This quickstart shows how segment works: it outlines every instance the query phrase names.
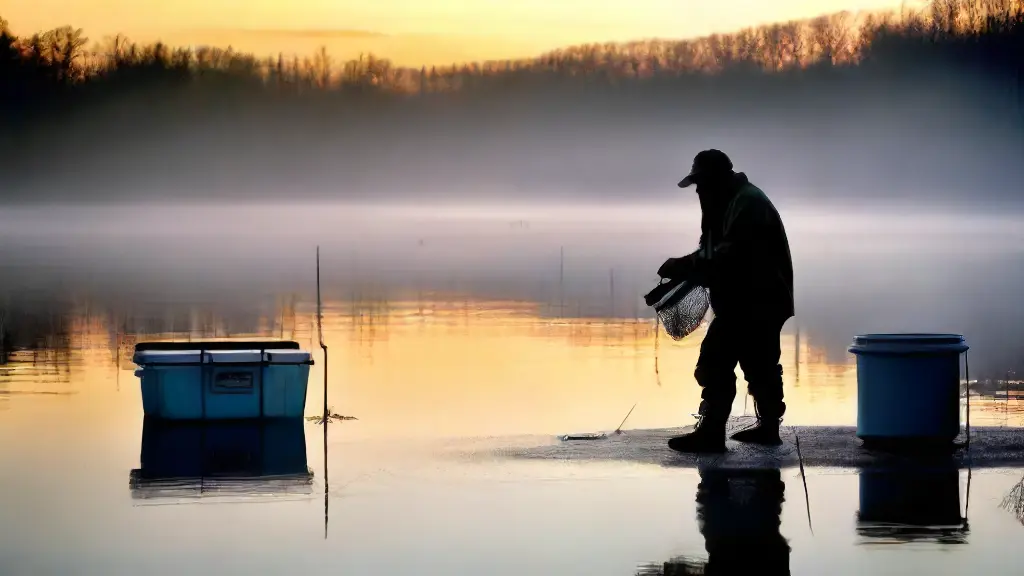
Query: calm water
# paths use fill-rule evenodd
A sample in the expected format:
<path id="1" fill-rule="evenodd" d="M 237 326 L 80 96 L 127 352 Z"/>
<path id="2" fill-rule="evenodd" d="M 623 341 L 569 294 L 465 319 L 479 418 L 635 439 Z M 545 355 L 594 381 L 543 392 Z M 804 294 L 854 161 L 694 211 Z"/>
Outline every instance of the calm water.
<path id="1" fill-rule="evenodd" d="M 879 478 L 838 470 L 808 469 L 806 495 L 798 470 L 722 478 L 687 470 L 624 462 L 522 461 L 499 456 L 502 447 L 550 441 L 555 434 L 613 430 L 634 404 L 626 429 L 688 425 L 699 398 L 692 374 L 701 335 L 677 343 L 656 335 L 639 301 L 661 259 L 695 242 L 696 215 L 653 217 L 650 211 L 587 214 L 572 221 L 525 211 L 521 218 L 478 214 L 406 215 L 382 223 L 358 212 L 302 209 L 257 210 L 235 218 L 222 211 L 68 209 L 0 211 L 3 322 L 11 337 L 36 349 L 16 352 L 0 374 L 0 574 L 256 573 L 285 574 L 311 569 L 350 574 L 633 574 L 674 559 L 701 561 L 749 552 L 752 542 L 781 542 L 765 570 L 787 563 L 793 574 L 1017 573 L 1024 531 L 1019 470 L 973 472 L 968 493 L 967 474 Z M 965 220 L 917 218 L 912 228 L 899 218 L 794 216 L 788 222 L 797 263 L 798 317 L 787 326 L 783 344 L 789 425 L 854 424 L 855 371 L 845 347 L 858 331 L 946 330 L 964 333 L 971 344 L 971 377 L 999 377 L 1018 368 L 1024 341 L 1024 239 L 1014 219 Z M 293 338 L 315 352 L 305 413 L 320 414 L 324 365 L 315 341 L 313 248 L 323 245 L 326 342 L 330 349 L 329 403 L 335 412 L 359 419 L 328 425 L 326 462 L 323 427 L 308 421 L 295 430 L 210 432 L 200 438 L 145 427 L 130 349 L 139 340 L 253 336 Z M 1024 409 L 1013 393 L 979 385 L 971 400 L 971 424 L 1024 426 Z M 290 475 L 276 481 L 160 482 L 159 466 L 226 471 L 276 470 Z M 859 517 L 924 524 L 957 524 L 964 514 L 969 529 L 922 530 L 913 541 L 858 524 Z M 898 502 L 912 496 L 936 503 L 930 518 L 901 516 Z M 753 411 L 741 393 L 734 413 Z"/>
<path id="2" fill-rule="evenodd" d="M 257 484 L 130 487 L 132 471 L 140 467 L 143 427 L 139 387 L 129 360 L 132 335 L 120 335 L 100 317 L 72 317 L 63 351 L 16 355 L 0 374 L 0 512 L 6 534 L 0 543 L 0 572 L 5 574 L 244 573 L 284 574 L 312 568 L 363 574 L 426 571 L 449 574 L 634 574 L 642 564 L 741 552 L 752 541 L 786 540 L 791 550 L 784 558 L 794 574 L 904 573 L 911 567 L 942 575 L 982 569 L 994 574 L 1015 574 L 1024 527 L 1002 502 L 1024 475 L 1022 470 L 975 472 L 969 489 L 968 531 L 927 532 L 912 544 L 858 528 L 858 511 L 900 517 L 897 503 L 870 504 L 908 480 L 888 479 L 866 496 L 858 473 L 810 469 L 806 485 L 813 520 L 810 528 L 799 470 L 781 470 L 776 478 L 725 478 L 733 492 L 696 472 L 627 463 L 527 462 L 499 458 L 495 448 L 541 441 L 559 433 L 613 429 L 635 402 L 627 429 L 688 424 L 698 396 L 691 374 L 699 339 L 659 343 L 661 386 L 653 371 L 654 336 L 649 322 L 543 319 L 532 305 L 491 302 L 450 304 L 412 302 L 376 316 L 351 317 L 340 303 L 331 303 L 324 322 L 330 355 L 329 401 L 334 411 L 360 419 L 329 425 L 327 470 L 323 458 L 323 427 L 306 422 L 297 445 L 312 473 L 312 483 Z M 789 335 L 783 344 L 791 424 L 852 424 L 855 375 L 850 363 L 829 363 L 814 347 Z M 966 473 L 909 480 L 929 487 L 936 514 L 953 523 L 968 505 Z M 1020 425 L 1022 418 L 1017 400 L 972 398 L 972 423 Z M 300 313 L 266 330 L 310 345 L 310 318 Z M 161 458 L 201 458 L 199 444 L 169 442 Z M 307 414 L 320 412 L 322 362 L 311 373 Z M 698 524 L 698 484 L 702 481 L 705 488 Z"/>

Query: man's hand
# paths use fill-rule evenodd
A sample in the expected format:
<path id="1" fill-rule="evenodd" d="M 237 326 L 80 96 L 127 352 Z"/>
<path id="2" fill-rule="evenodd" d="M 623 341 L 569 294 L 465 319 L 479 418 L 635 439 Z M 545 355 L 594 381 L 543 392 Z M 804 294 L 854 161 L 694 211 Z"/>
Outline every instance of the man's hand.
<path id="1" fill-rule="evenodd" d="M 703 287 L 709 287 L 710 275 L 710 265 L 709 261 L 701 257 L 695 257 L 692 262 L 691 269 L 688 271 L 687 280 Z"/>
<path id="2" fill-rule="evenodd" d="M 690 273 L 693 263 L 691 258 L 687 257 L 670 258 L 665 261 L 658 270 L 659 277 L 664 278 L 669 278 L 675 280 L 683 279 Z"/>

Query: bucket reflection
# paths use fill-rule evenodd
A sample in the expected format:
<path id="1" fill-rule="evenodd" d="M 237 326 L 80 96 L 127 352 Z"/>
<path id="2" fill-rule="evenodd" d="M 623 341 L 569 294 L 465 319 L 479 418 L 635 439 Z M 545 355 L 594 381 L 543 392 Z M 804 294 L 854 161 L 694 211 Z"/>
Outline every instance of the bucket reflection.
<path id="1" fill-rule="evenodd" d="M 130 472 L 130 488 L 134 499 L 267 496 L 312 494 L 313 474 L 307 464 L 304 423 L 297 419 L 280 420 L 175 422 L 146 419 L 143 425 L 140 467 Z"/>
<path id="2" fill-rule="evenodd" d="M 959 469 L 951 462 L 947 464 L 917 468 L 908 467 L 862 470 L 859 474 L 860 508 L 857 515 L 857 533 L 869 543 L 886 542 L 933 541 L 948 544 L 965 544 L 970 529 L 967 520 L 961 513 Z"/>

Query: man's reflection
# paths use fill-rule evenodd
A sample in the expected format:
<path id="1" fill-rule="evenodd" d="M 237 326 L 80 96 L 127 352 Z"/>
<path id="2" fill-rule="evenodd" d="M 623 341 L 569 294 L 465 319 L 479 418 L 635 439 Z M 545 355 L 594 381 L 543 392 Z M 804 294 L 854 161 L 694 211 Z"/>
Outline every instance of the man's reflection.
<path id="1" fill-rule="evenodd" d="M 708 470 L 700 470 L 700 481 L 696 496 L 698 526 L 705 539 L 705 546 L 709 556 L 705 574 L 747 574 L 751 572 L 789 575 L 790 546 L 780 532 L 782 505 L 784 501 L 785 484 L 778 469 L 746 470 Z"/>
<path id="2" fill-rule="evenodd" d="M 699 469 L 700 477 L 696 496 L 698 528 L 704 537 L 708 558 L 702 569 L 691 559 L 682 558 L 665 562 L 661 570 L 662 576 L 672 576 L 688 574 L 726 575 L 772 574 L 783 575 L 790 574 L 789 564 L 790 548 L 786 540 L 780 533 L 782 505 L 784 501 L 785 484 L 778 469 L 743 470 Z"/>

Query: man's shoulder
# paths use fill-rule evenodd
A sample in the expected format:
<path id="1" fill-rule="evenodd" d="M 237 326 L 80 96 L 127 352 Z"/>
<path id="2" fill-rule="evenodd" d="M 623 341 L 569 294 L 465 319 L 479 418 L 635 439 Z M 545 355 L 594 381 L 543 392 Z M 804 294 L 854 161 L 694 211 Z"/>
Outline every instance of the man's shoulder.
<path id="1" fill-rule="evenodd" d="M 761 188 L 748 180 L 747 179 L 740 187 L 738 194 L 752 200 L 768 200 L 767 194 Z"/>
<path id="2" fill-rule="evenodd" d="M 766 207 L 773 206 L 767 195 L 761 188 L 747 180 L 745 180 L 736 193 L 734 205 L 738 208 L 752 206 L 757 206 Z"/>
<path id="3" fill-rule="evenodd" d="M 775 221 L 781 219 L 775 206 L 761 188 L 745 180 L 738 189 L 729 210 L 728 220 L 733 221 L 739 219 L 763 221 Z"/>

